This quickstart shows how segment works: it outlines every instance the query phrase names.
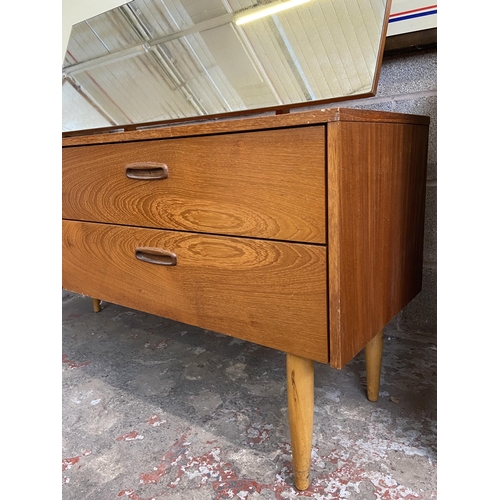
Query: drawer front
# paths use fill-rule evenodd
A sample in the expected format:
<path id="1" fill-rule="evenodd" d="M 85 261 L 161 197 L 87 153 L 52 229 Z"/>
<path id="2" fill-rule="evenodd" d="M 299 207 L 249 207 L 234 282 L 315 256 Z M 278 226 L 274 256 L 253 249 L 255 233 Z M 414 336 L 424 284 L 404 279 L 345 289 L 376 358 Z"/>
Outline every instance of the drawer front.
<path id="1" fill-rule="evenodd" d="M 328 362 L 326 264 L 326 250 L 324 246 L 248 239 L 70 221 L 63 221 L 63 288 L 79 293 L 239 338 L 322 362 Z"/>
<path id="2" fill-rule="evenodd" d="M 209 233 L 306 242 L 325 243 L 325 130 L 323 126 L 306 127 L 231 134 L 63 148 L 63 218 L 67 219 L 121 224 Z M 168 178 L 151 179 L 162 172 L 161 165 L 167 165 Z M 128 174 L 138 178 L 129 178 L 126 174 L 127 164 L 129 168 Z"/>

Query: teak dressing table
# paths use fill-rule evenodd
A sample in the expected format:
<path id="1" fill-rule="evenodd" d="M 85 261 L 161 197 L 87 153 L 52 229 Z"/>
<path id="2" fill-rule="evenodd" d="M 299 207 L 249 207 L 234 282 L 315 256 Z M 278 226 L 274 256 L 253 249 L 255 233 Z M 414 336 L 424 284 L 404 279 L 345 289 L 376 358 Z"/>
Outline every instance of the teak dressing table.
<path id="1" fill-rule="evenodd" d="M 131 130 L 114 133 L 83 133 L 63 138 L 63 288 L 94 298 L 94 309 L 99 312 L 99 299 L 236 337 L 287 353 L 287 385 L 295 485 L 299 490 L 308 488 L 312 439 L 314 390 L 313 371 L 314 361 L 340 369 L 365 348 L 368 398 L 375 402 L 379 391 L 383 328 L 421 289 L 428 124 L 428 117 L 341 108 Z"/>
<path id="2" fill-rule="evenodd" d="M 309 486 L 314 400 L 314 362 L 327 363 L 339 370 L 364 348 L 366 359 L 368 400 L 377 401 L 381 368 L 383 328 L 421 289 L 427 148 L 429 118 L 420 116 L 332 107 L 305 112 L 288 112 L 293 108 L 313 104 L 318 107 L 337 101 L 375 96 L 391 5 L 391 0 L 315 0 L 308 3 L 258 0 L 178 2 L 141 0 L 77 27 L 64 64 L 64 77 L 76 90 L 94 89 L 94 102 L 102 102 L 116 112 L 130 104 L 131 121 L 124 111 L 113 123 L 128 123 L 124 126 L 74 131 L 63 135 L 63 288 L 92 297 L 95 311 L 100 311 L 100 299 L 260 344 L 286 353 L 288 401 L 295 484 L 301 491 Z M 129 33 L 110 31 L 110 26 L 130 26 Z M 164 109 L 164 121 L 150 121 Z"/>

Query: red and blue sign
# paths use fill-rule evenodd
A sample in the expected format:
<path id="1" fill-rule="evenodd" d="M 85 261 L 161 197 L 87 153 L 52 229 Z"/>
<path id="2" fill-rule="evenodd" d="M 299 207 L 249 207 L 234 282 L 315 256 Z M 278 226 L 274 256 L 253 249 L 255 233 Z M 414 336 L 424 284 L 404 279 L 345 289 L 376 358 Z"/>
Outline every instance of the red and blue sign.
<path id="1" fill-rule="evenodd" d="M 424 29 L 435 28 L 437 24 L 437 4 L 428 5 L 427 2 L 419 0 L 393 0 L 389 19 L 388 36 L 407 32 L 416 31 Z"/>

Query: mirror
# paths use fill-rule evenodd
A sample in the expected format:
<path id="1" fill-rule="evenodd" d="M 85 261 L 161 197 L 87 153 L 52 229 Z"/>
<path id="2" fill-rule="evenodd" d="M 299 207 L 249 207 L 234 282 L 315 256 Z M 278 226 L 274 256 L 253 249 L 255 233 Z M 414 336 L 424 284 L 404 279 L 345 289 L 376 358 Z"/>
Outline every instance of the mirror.
<path id="1" fill-rule="evenodd" d="M 316 104 L 374 95 L 377 82 L 390 9 L 390 0 L 133 0 L 127 4 L 73 26 L 63 66 L 63 131 L 142 124 L 244 113 L 250 111 L 285 110 L 301 105 Z"/>

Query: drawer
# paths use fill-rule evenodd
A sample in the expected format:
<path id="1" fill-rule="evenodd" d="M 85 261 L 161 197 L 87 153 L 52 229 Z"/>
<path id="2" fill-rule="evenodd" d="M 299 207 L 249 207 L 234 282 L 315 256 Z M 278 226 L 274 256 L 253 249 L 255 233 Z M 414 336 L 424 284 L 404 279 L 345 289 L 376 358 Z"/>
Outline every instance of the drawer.
<path id="1" fill-rule="evenodd" d="M 326 246 L 251 239 L 73 221 L 63 221 L 63 288 L 72 291 L 246 340 L 323 362 L 328 362 Z M 175 266 L 172 256 L 164 252 L 172 252 L 176 259 Z"/>
<path id="2" fill-rule="evenodd" d="M 218 234 L 304 242 L 325 243 L 325 130 L 322 125 L 305 127 L 252 132 L 98 145 L 63 147 L 63 219 L 100 222 Z M 143 179 L 151 174 L 151 164 L 167 165 L 168 177 L 161 179 Z M 141 179 L 131 179 L 126 176 L 126 165 L 142 167 L 129 170 Z"/>

